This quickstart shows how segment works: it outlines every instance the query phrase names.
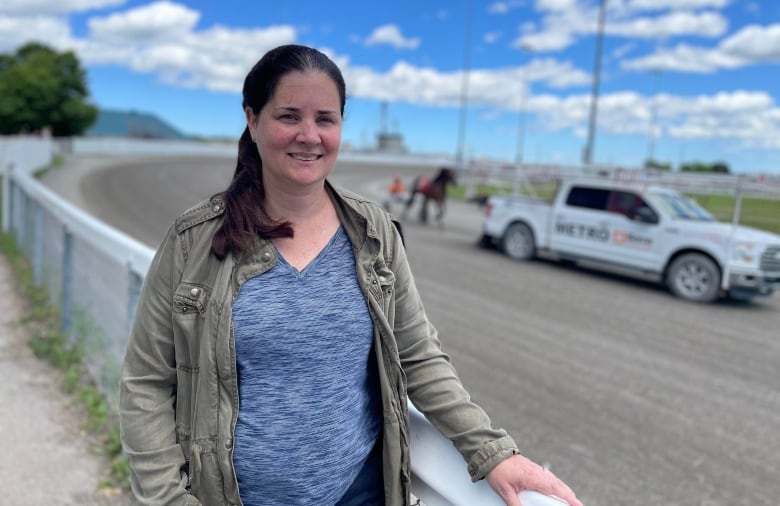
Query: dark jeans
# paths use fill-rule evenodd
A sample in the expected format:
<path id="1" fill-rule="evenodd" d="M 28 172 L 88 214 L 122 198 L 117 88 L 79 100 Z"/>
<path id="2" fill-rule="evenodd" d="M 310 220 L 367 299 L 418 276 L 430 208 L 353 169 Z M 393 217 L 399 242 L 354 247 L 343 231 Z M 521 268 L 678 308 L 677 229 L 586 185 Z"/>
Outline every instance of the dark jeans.
<path id="1" fill-rule="evenodd" d="M 382 457 L 382 442 L 381 436 L 368 456 L 360 472 L 347 491 L 335 506 L 384 506 L 384 491 Z"/>

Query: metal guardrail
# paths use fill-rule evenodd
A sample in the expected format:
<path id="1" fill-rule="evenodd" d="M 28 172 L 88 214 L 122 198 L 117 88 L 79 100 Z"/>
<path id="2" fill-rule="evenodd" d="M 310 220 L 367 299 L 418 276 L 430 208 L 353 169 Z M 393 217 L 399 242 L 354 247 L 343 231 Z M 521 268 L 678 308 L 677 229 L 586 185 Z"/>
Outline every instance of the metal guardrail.
<path id="1" fill-rule="evenodd" d="M 17 245 L 30 262 L 34 283 L 45 290 L 52 305 L 59 309 L 62 331 L 71 344 L 78 345 L 84 350 L 85 365 L 96 385 L 104 394 L 111 409 L 117 410 L 119 376 L 130 327 L 144 277 L 155 253 L 149 247 L 96 219 L 52 192 L 33 178 L 33 172 L 50 164 L 58 146 L 49 139 L 24 138 L 16 139 L 2 138 L 0 142 L 0 166 L 3 178 L 2 230 L 15 236 Z"/>
<path id="2" fill-rule="evenodd" d="M 52 303 L 60 308 L 62 330 L 71 342 L 83 345 L 88 370 L 113 409 L 117 409 L 119 373 L 130 327 L 143 280 L 155 251 L 138 241 L 96 219 L 47 189 L 32 176 L 33 172 L 50 164 L 60 145 L 50 139 L 30 138 L 0 138 L 0 166 L 3 178 L 2 211 L 2 230 L 15 235 L 18 246 L 31 262 L 35 283 L 46 290 Z M 410 403 L 412 473 L 412 492 L 426 506 L 487 506 L 504 504 L 484 481 L 472 484 L 462 458 L 452 445 Z M 67 151 L 110 154 L 173 155 L 219 152 L 223 147 L 184 142 L 87 140 L 73 139 L 66 147 Z M 525 491 L 520 494 L 524 506 L 561 506 L 561 502 L 534 492 Z M 368 163 L 402 163 L 390 156 L 355 155 Z M 441 164 L 441 160 L 405 157 L 403 163 L 422 163 Z"/>

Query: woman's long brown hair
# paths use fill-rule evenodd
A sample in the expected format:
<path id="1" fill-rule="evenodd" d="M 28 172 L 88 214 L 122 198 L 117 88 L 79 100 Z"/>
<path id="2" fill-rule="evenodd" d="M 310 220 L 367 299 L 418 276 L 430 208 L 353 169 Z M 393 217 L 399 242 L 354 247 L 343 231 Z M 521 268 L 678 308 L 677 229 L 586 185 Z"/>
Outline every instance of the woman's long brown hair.
<path id="1" fill-rule="evenodd" d="M 218 259 L 224 259 L 229 252 L 244 253 L 250 251 L 258 238 L 293 237 L 293 226 L 289 221 L 275 222 L 265 211 L 265 191 L 262 181 L 262 160 L 247 126 L 239 139 L 237 163 L 232 181 L 226 190 L 216 195 L 225 202 L 225 219 L 212 240 L 212 251 Z M 341 113 L 343 117 L 346 98 L 345 82 L 339 68 L 326 55 L 310 47 L 292 44 L 278 47 L 265 54 L 255 65 L 244 80 L 242 108 L 250 107 L 256 116 L 272 97 L 282 77 L 291 72 L 320 71 L 326 73 L 336 84 L 341 100 Z"/>

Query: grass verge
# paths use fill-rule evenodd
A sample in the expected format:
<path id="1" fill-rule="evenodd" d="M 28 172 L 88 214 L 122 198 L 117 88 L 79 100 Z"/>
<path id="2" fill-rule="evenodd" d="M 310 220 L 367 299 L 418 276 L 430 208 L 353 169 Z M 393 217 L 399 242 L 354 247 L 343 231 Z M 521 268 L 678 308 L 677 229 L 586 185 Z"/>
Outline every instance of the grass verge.
<path id="1" fill-rule="evenodd" d="M 79 338 L 72 342 L 60 331 L 59 318 L 59 311 L 51 304 L 45 291 L 35 285 L 30 264 L 17 247 L 14 236 L 0 231 L 0 253 L 7 257 L 12 266 L 17 285 L 22 296 L 27 299 L 26 312 L 20 322 L 28 329 L 30 336 L 29 345 L 36 356 L 60 370 L 63 376 L 62 389 L 84 412 L 86 429 L 99 443 L 97 450 L 110 460 L 110 473 L 107 479 L 100 483 L 100 488 L 114 488 L 127 489 L 129 485 L 130 468 L 129 462 L 122 451 L 119 433 L 119 426 L 115 416 L 111 414 L 104 395 L 90 379 L 85 366 L 83 347 L 79 343 Z"/>

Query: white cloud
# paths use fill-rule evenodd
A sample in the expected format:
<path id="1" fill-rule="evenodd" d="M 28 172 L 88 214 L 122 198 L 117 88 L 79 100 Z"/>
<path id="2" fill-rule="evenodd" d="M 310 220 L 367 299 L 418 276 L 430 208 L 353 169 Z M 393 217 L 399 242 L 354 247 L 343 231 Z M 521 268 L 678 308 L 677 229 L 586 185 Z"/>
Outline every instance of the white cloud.
<path id="1" fill-rule="evenodd" d="M 629 0 L 628 7 L 637 10 L 659 10 L 664 9 L 687 10 L 692 10 L 708 8 L 720 9 L 724 8 L 730 4 L 732 0 Z"/>
<path id="2" fill-rule="evenodd" d="M 343 67 L 349 90 L 351 96 L 367 99 L 382 100 L 440 107 L 456 106 L 460 103 L 462 76 L 461 71 L 441 72 L 432 68 L 417 67 L 405 62 L 398 62 L 389 71 L 380 74 L 366 67 Z M 514 67 L 498 69 L 473 69 L 469 76 L 469 103 L 474 106 L 481 106 L 516 111 L 521 109 L 523 87 L 537 83 L 560 88 L 587 85 L 591 82 L 589 74 L 575 68 L 568 62 L 561 62 L 551 58 L 533 60 L 524 67 Z"/>
<path id="3" fill-rule="evenodd" d="M 240 91 L 245 74 L 262 54 L 273 47 L 296 41 L 297 32 L 293 27 L 281 25 L 255 29 L 237 29 L 215 26 L 199 31 L 195 29 L 200 16 L 198 12 L 178 4 L 167 2 L 159 2 L 105 17 L 97 17 L 89 20 L 90 38 L 78 42 L 79 53 L 87 64 L 115 64 L 124 65 L 138 72 L 157 74 L 162 82 L 175 86 L 202 87 L 210 90 L 235 92 Z"/>
<path id="4" fill-rule="evenodd" d="M 655 108 L 657 120 L 656 129 L 660 136 L 687 140 L 730 139 L 740 141 L 743 147 L 780 148 L 780 109 L 771 96 L 765 92 L 736 91 L 688 97 L 660 94 L 656 97 L 640 95 L 634 92 L 622 92 L 606 94 L 599 99 L 598 132 L 627 135 L 646 135 L 649 128 L 652 109 Z M 583 126 L 588 117 L 590 104 L 589 95 L 580 94 L 561 97 L 550 95 L 537 95 L 530 99 L 529 106 L 539 117 L 536 124 L 552 131 L 568 130 L 584 133 Z"/>
<path id="5" fill-rule="evenodd" d="M 376 28 L 365 41 L 365 45 L 369 46 L 386 44 L 394 47 L 397 49 L 416 49 L 420 44 L 420 38 L 407 38 L 403 36 L 399 27 L 393 24 L 387 24 Z"/>
<path id="6" fill-rule="evenodd" d="M 499 31 L 490 31 L 492 32 L 488 32 L 483 35 L 483 41 L 488 44 L 492 44 L 498 41 L 501 37 L 502 33 Z"/>
<path id="7" fill-rule="evenodd" d="M 655 17 L 643 17 L 621 21 L 609 22 L 604 31 L 609 35 L 618 35 L 629 38 L 643 38 L 650 39 L 689 35 L 695 35 L 701 37 L 717 37 L 725 33 L 728 27 L 728 22 L 722 15 L 712 12 L 695 13 L 689 12 L 673 12 Z"/>
<path id="8" fill-rule="evenodd" d="M 4 0 L 0 5 L 0 13 L 5 13 L 24 16 L 42 16 L 92 10 L 98 8 L 122 6 L 126 0 L 58 0 L 54 1 L 50 0 Z"/>
<path id="9" fill-rule="evenodd" d="M 670 99 L 670 104 L 678 110 L 680 120 L 669 128 L 669 134 L 675 137 L 686 139 L 739 139 L 747 146 L 780 149 L 780 110 L 769 95 L 763 92 L 750 92 L 738 91 L 731 93 L 720 93 L 713 96 L 699 97 L 686 103 L 679 98 Z"/>
<path id="10" fill-rule="evenodd" d="M 566 11 L 570 11 L 576 8 L 577 4 L 576 0 L 537 0 L 535 6 L 537 10 L 544 11 L 561 12 Z"/>
<path id="11" fill-rule="evenodd" d="M 715 48 L 704 48 L 681 44 L 674 47 L 662 49 L 651 55 L 623 62 L 623 69 L 644 71 L 649 69 L 704 73 L 711 73 L 721 69 L 731 69 L 759 63 L 780 62 L 780 24 L 766 26 L 751 25 L 743 28 L 733 35 L 725 39 Z"/>
<path id="12" fill-rule="evenodd" d="M 719 49 L 724 52 L 731 55 L 745 58 L 750 61 L 780 61 L 780 24 L 765 26 L 752 25 L 744 28 L 731 37 L 725 40 L 720 44 Z"/>
<path id="13" fill-rule="evenodd" d="M 544 52 L 552 52 L 561 50 L 566 48 L 573 44 L 575 40 L 574 36 L 570 31 L 562 30 L 548 30 L 543 32 L 526 35 L 516 39 L 513 43 L 514 48 L 532 47 L 535 51 Z"/>
<path id="14" fill-rule="evenodd" d="M 522 0 L 509 0 L 507 1 L 497 1 L 490 4 L 487 9 L 487 12 L 491 14 L 503 15 L 516 8 L 524 6 L 525 2 Z"/>
<path id="15" fill-rule="evenodd" d="M 577 69 L 569 62 L 562 62 L 552 58 L 541 58 L 532 60 L 524 70 L 528 78 L 532 82 L 541 82 L 553 88 L 565 88 L 579 86 L 588 86 L 592 83 L 591 74 Z"/>
<path id="16" fill-rule="evenodd" d="M 619 60 L 623 58 L 627 54 L 636 48 L 636 43 L 632 42 L 628 42 L 630 43 L 623 44 L 614 49 L 611 54 L 612 58 Z"/>
<path id="17" fill-rule="evenodd" d="M 112 14 L 106 17 L 90 19 L 88 23 L 93 37 L 99 39 L 133 42 L 149 42 L 155 40 L 165 40 L 178 39 L 183 35 L 191 32 L 200 18 L 200 13 L 183 5 L 165 1 L 160 1 L 123 12 Z"/>
<path id="18" fill-rule="evenodd" d="M 52 46 L 65 49 L 72 46 L 71 30 L 68 23 L 64 20 L 58 18 L 41 16 L 19 17 L 6 17 L 0 16 L 0 52 L 14 53 L 19 47 L 28 42 L 41 40 L 39 34 L 45 34 L 45 41 Z"/>
<path id="19" fill-rule="evenodd" d="M 695 47 L 685 44 L 680 44 L 674 48 L 661 50 L 651 55 L 632 60 L 624 61 L 621 65 L 623 69 L 640 71 L 655 70 L 703 73 L 711 73 L 722 68 L 735 68 L 742 65 L 742 60 L 719 52 Z"/>
<path id="20" fill-rule="evenodd" d="M 605 36 L 633 39 L 654 39 L 685 36 L 706 37 L 719 37 L 728 30 L 728 21 L 720 12 L 688 10 L 695 4 L 713 6 L 723 4 L 714 0 L 680 0 L 681 4 L 675 3 L 673 9 L 654 15 L 642 14 L 643 4 L 616 2 L 608 3 L 605 24 Z M 597 29 L 598 9 L 592 4 L 579 3 L 572 0 L 538 0 L 535 7 L 543 13 L 540 29 L 527 24 L 520 27 L 521 35 L 514 41 L 514 46 L 529 45 L 540 51 L 560 51 L 574 44 L 580 36 L 596 34 Z M 667 0 L 663 5 L 671 4 L 671 0 Z M 689 9 L 680 8 L 687 5 Z"/>

